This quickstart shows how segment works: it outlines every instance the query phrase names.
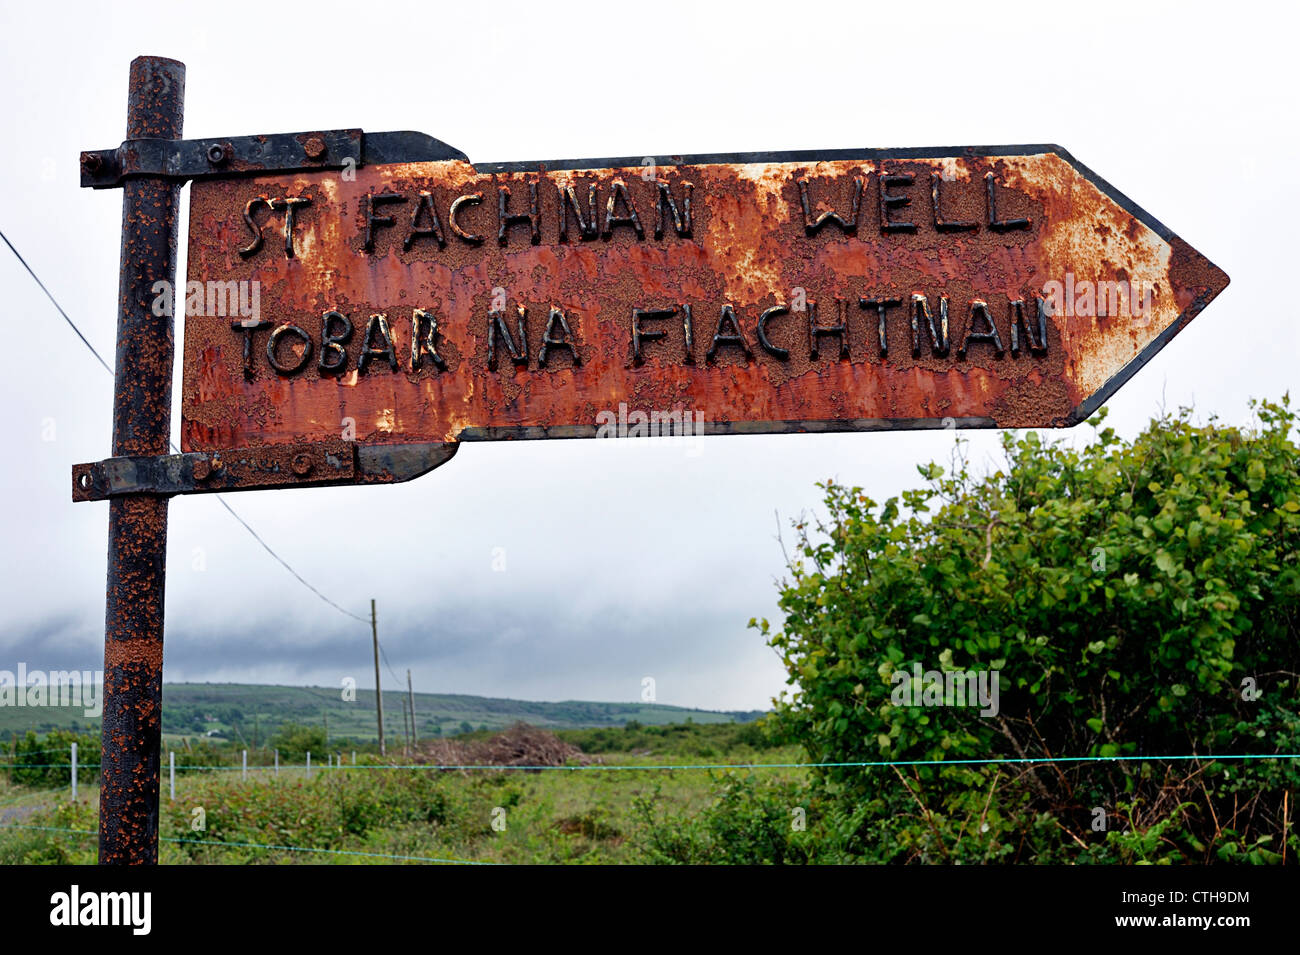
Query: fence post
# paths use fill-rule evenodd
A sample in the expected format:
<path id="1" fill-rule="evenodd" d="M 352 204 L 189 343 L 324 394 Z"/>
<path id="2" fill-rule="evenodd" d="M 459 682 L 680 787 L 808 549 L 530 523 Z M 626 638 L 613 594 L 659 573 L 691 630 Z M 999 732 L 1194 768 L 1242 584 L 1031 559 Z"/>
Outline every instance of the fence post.
<path id="1" fill-rule="evenodd" d="M 274 749 L 274 759 L 275 775 L 278 776 L 279 772 L 279 758 L 278 749 Z"/>
<path id="2" fill-rule="evenodd" d="M 174 751 L 169 751 L 169 775 L 170 797 L 171 801 L 175 801 L 175 766 Z"/>
<path id="3" fill-rule="evenodd" d="M 241 780 L 247 780 L 247 750 L 242 750 L 242 757 Z"/>
<path id="4" fill-rule="evenodd" d="M 356 751 L 352 751 L 352 765 L 355 767 L 357 763 Z"/>
<path id="5" fill-rule="evenodd" d="M 77 801 L 78 765 L 78 747 L 76 742 L 71 742 L 71 759 L 70 763 L 71 771 L 71 797 L 73 802 Z"/>
<path id="6" fill-rule="evenodd" d="M 310 776 L 311 768 L 311 755 L 310 751 L 306 751 L 306 772 L 308 777 Z"/>

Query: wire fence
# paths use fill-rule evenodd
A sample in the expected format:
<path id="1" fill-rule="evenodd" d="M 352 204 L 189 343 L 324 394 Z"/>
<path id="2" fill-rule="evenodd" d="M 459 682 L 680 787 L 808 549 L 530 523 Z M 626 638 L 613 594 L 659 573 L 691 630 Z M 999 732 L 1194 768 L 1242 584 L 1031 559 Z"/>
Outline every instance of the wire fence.
<path id="1" fill-rule="evenodd" d="M 1157 762 L 1276 760 L 1300 759 L 1300 753 L 1273 754 L 1205 754 L 990 758 L 934 760 L 704 763 L 696 764 L 439 764 L 322 764 L 281 763 L 277 766 L 266 764 L 249 765 L 175 764 L 176 771 L 238 772 L 306 770 L 314 772 L 373 770 L 386 771 L 486 771 L 493 770 L 578 772 L 583 771 L 662 771 L 685 770 L 721 771 L 739 769 L 872 768 L 976 765 L 1023 765 L 1069 763 Z M 70 768 L 70 762 L 1 764 L 5 768 Z M 78 769 L 98 768 L 99 764 L 78 762 Z"/>
<path id="2" fill-rule="evenodd" d="M 1300 753 L 1248 753 L 1244 754 L 1192 754 L 1000 758 L 937 760 L 908 760 L 646 764 L 505 765 L 495 764 L 398 764 L 375 763 L 351 765 L 340 763 L 312 766 L 308 764 L 251 765 L 170 764 L 172 795 L 175 799 L 175 769 L 220 772 L 293 773 L 305 772 L 326 775 L 339 770 L 403 771 L 412 772 L 449 771 L 541 771 L 564 772 L 637 771 L 722 771 L 779 769 L 930 767 L 985 765 L 1030 765 L 1054 763 L 1214 762 L 1300 760 Z M 406 863 L 462 865 L 493 865 L 499 863 L 444 857 L 239 841 L 208 840 L 159 835 L 159 841 L 171 844 L 366 859 Z M 97 830 L 3 822 L 0 829 L 68 834 L 83 837 L 98 836 Z M 7 768 L 71 769 L 71 763 L 11 763 Z M 98 768 L 98 763 L 79 764 L 79 769 Z"/>
<path id="3" fill-rule="evenodd" d="M 68 747 L 60 747 L 51 749 L 24 751 L 24 756 L 39 755 L 45 755 L 51 753 L 64 753 L 68 752 Z M 0 753 L 0 759 L 6 758 L 11 754 Z"/>

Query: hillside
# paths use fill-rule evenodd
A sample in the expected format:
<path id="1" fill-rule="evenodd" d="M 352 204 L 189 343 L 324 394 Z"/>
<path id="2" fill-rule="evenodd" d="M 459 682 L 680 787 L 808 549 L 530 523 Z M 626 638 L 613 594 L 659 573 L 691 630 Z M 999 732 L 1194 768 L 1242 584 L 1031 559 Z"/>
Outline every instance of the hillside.
<path id="1" fill-rule="evenodd" d="M 373 741 L 376 737 L 375 692 L 358 690 L 355 701 L 343 702 L 341 691 L 334 688 L 195 683 L 180 683 L 164 685 L 164 734 L 171 736 L 201 736 L 209 734 L 257 745 L 284 723 L 327 724 L 331 740 Z M 552 730 L 620 726 L 633 721 L 643 724 L 747 722 L 761 715 L 760 711 L 726 712 L 695 709 L 658 704 L 580 701 L 538 702 L 462 695 L 415 693 L 415 708 L 418 734 L 425 738 L 481 729 L 498 730 L 520 721 Z M 84 718 L 81 709 L 0 707 L 0 738 L 30 730 L 74 729 L 98 732 L 100 720 Z M 386 735 L 396 738 L 403 734 L 405 693 L 385 690 L 383 696 Z"/>

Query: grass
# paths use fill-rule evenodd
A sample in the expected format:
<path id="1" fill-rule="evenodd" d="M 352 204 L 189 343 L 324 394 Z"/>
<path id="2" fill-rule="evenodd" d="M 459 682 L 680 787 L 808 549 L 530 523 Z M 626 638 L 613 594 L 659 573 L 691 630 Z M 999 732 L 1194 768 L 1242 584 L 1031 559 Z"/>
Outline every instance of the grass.
<path id="1" fill-rule="evenodd" d="M 163 864 L 389 864 L 404 861 L 390 856 L 496 863 L 631 863 L 645 861 L 650 824 L 637 802 L 651 802 L 660 814 L 673 818 L 691 817 L 712 804 L 729 773 L 696 769 L 407 770 L 345 767 L 339 770 L 283 768 L 278 776 L 267 770 L 251 771 L 246 781 L 238 770 L 178 775 L 176 802 L 170 801 L 163 779 L 160 856 Z M 633 726 L 626 729 L 569 730 L 559 734 L 608 766 L 799 762 L 798 748 L 769 746 L 752 726 L 728 725 Z M 96 860 L 95 837 L 69 833 L 0 829 L 0 864 L 56 862 L 88 865 Z M 70 803 L 68 791 L 26 789 L 6 784 L 0 791 L 0 805 L 10 800 L 34 811 L 22 824 L 82 830 L 96 829 L 97 807 L 95 788 L 84 786 L 77 804 Z M 803 769 L 773 768 L 747 772 L 765 782 L 804 780 Z M 244 843 L 329 849 L 331 854 L 254 849 Z M 203 829 L 191 828 L 201 818 Z"/>

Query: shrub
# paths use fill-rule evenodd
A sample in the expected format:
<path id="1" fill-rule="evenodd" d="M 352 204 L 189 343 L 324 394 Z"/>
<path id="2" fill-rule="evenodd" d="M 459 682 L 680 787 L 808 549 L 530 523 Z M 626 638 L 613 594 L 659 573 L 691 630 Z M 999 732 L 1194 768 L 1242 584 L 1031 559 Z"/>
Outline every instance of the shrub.
<path id="1" fill-rule="evenodd" d="M 38 787 L 57 788 L 70 786 L 71 773 L 71 743 L 76 742 L 78 747 L 78 780 L 82 783 L 91 783 L 99 781 L 100 736 L 63 730 L 53 730 L 41 737 L 29 730 L 23 737 L 12 740 L 7 752 L 8 774 L 9 781 L 15 784 Z"/>
<path id="2" fill-rule="evenodd" d="M 934 464 L 919 469 L 927 484 L 877 506 L 861 489 L 826 483 L 826 519 L 796 523 L 797 550 L 780 593 L 781 628 L 753 621 L 782 656 L 793 692 L 783 695 L 776 717 L 780 732 L 801 742 L 814 762 L 934 761 L 935 766 L 830 766 L 816 773 L 816 792 L 836 806 L 834 830 L 847 853 L 876 860 L 1274 861 L 1285 837 L 1292 856 L 1300 845 L 1283 827 L 1284 799 L 1300 782 L 1295 760 L 1163 761 L 1163 756 L 1296 753 L 1300 744 L 1295 681 L 1300 668 L 1300 450 L 1291 438 L 1296 416 L 1285 401 L 1258 405 L 1258 430 L 1193 424 L 1187 410 L 1156 420 L 1131 444 L 1097 422 L 1097 439 L 1082 450 L 1042 442 L 1035 433 L 1004 435 L 1007 468 L 975 479 L 958 451 L 951 474 Z M 971 708 L 896 705 L 894 690 L 918 662 L 923 670 L 999 672 L 1000 710 L 988 718 Z M 951 765 L 956 760 L 1058 758 L 1064 756 L 1133 759 L 1032 765 Z M 1127 833 L 1093 830 L 1097 808 L 1127 825 Z"/>
<path id="3" fill-rule="evenodd" d="M 806 797 L 796 784 L 756 780 L 754 776 L 728 773 L 719 778 L 720 786 L 715 799 L 703 812 L 680 817 L 660 813 L 661 792 L 658 787 L 634 801 L 635 813 L 642 827 L 640 850 L 646 862 L 684 864 L 782 864 L 811 862 L 817 845 L 816 834 L 796 828 L 794 810 L 801 809 L 807 814 Z"/>
<path id="4" fill-rule="evenodd" d="M 312 752 L 320 756 L 326 753 L 328 745 L 326 731 L 323 727 L 304 725 L 290 722 L 282 725 L 272 738 L 271 745 L 273 749 L 279 749 L 281 762 L 303 762 L 307 752 Z"/>

